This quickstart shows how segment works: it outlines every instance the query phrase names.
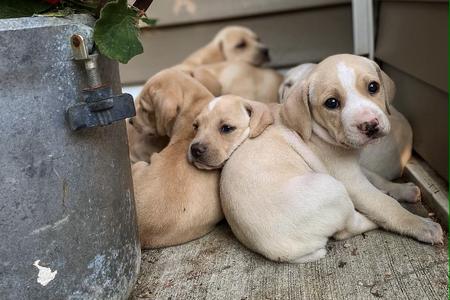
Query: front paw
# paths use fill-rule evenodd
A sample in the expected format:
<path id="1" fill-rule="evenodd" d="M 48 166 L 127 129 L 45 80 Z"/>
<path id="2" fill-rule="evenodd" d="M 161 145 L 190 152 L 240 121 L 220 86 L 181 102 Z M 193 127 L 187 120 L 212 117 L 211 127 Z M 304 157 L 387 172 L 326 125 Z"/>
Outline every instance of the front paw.
<path id="1" fill-rule="evenodd" d="M 418 186 L 417 186 L 413 183 L 410 182 L 408 183 L 399 184 L 396 188 L 392 190 L 387 192 L 388 195 L 400 201 L 411 203 L 416 203 L 420 201 L 421 199 L 421 192 Z"/>
<path id="2" fill-rule="evenodd" d="M 404 193 L 404 201 L 414 203 L 419 202 L 421 199 L 421 193 L 420 188 L 413 183 L 410 182 L 403 185 L 405 186 Z"/>
<path id="3" fill-rule="evenodd" d="M 434 244 L 443 244 L 443 232 L 441 226 L 437 223 L 428 218 L 420 218 L 422 222 L 421 223 L 417 229 L 419 229 L 415 232 L 415 236 L 417 240 L 427 243 Z"/>

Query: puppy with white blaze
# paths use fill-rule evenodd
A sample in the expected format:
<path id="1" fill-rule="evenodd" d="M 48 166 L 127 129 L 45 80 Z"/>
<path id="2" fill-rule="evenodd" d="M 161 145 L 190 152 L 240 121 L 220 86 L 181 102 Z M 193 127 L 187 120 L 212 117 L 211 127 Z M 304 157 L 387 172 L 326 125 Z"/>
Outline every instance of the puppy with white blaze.
<path id="1" fill-rule="evenodd" d="M 325 256 L 327 239 L 333 236 L 338 239 L 344 239 L 378 227 L 374 223 L 356 211 L 343 184 L 326 173 L 326 168 L 295 132 L 284 126 L 280 117 L 280 106 L 273 106 L 274 116 L 267 105 L 234 96 L 223 96 L 210 102 L 193 122 L 196 135 L 190 146 L 188 157 L 190 162 L 201 169 L 213 169 L 223 167 L 220 190 L 222 207 L 226 218 L 234 234 L 248 248 L 272 260 L 296 263 L 302 263 L 316 260 Z"/>
<path id="2" fill-rule="evenodd" d="M 388 134 L 390 129 L 389 115 L 389 103 L 394 87 L 392 80 L 382 71 L 376 63 L 366 58 L 353 55 L 343 54 L 329 57 L 320 63 L 300 82 L 296 84 L 281 109 L 281 116 L 285 125 L 299 133 L 308 146 L 321 160 L 330 174 L 344 184 L 357 210 L 385 229 L 407 235 L 426 243 L 442 243 L 443 234 L 441 226 L 429 219 L 420 217 L 406 210 L 393 198 L 385 194 L 368 181 L 359 163 L 359 154 L 367 145 Z"/>
<path id="3" fill-rule="evenodd" d="M 412 129 L 407 119 L 390 104 L 388 119 L 391 125 L 391 130 L 386 136 L 376 139 L 376 142 L 369 144 L 362 149 L 360 155 L 360 163 L 364 173 L 370 182 L 385 193 L 400 201 L 415 203 L 420 200 L 420 190 L 414 183 L 402 183 L 389 181 L 401 177 L 406 164 L 411 157 L 413 136 Z M 303 80 L 307 78 L 317 65 L 310 63 L 305 63 L 289 70 L 283 82 L 279 88 L 279 102 L 284 103 L 293 89 L 295 83 Z M 388 97 L 388 101 L 392 104 L 395 94 L 395 85 L 388 78 L 386 84 L 389 90 Z"/>

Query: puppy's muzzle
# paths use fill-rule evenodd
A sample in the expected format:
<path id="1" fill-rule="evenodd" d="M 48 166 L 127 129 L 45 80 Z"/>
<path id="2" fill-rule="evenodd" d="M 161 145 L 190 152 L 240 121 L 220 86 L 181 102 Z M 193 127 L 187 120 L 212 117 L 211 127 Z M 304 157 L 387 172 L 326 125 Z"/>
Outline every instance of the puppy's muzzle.
<path id="1" fill-rule="evenodd" d="M 207 148 L 206 146 L 200 143 L 195 143 L 191 145 L 190 150 L 191 154 L 194 159 L 198 159 L 206 152 Z"/>
<path id="2" fill-rule="evenodd" d="M 267 62 L 270 62 L 271 59 L 270 58 L 269 49 L 266 47 L 262 47 L 264 48 L 260 48 L 262 49 L 260 50 L 263 57 L 263 60 Z"/>
<path id="3" fill-rule="evenodd" d="M 371 138 L 371 137 L 375 137 L 378 132 L 380 131 L 378 119 L 373 119 L 373 120 L 359 124 L 357 127 L 360 131 L 368 137 Z"/>

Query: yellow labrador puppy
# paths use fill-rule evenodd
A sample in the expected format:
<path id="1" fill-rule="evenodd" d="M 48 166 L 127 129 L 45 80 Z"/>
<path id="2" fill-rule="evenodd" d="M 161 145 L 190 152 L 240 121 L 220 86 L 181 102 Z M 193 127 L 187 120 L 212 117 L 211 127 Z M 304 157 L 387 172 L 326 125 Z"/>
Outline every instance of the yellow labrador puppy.
<path id="1" fill-rule="evenodd" d="M 134 119 L 129 119 L 126 123 L 130 156 L 131 165 L 139 161 L 144 161 L 149 162 L 150 158 L 153 153 L 161 151 L 168 144 L 169 140 L 169 136 L 155 136 L 139 132 L 132 124 Z"/>
<path id="2" fill-rule="evenodd" d="M 217 223 L 223 218 L 219 200 L 219 171 L 200 171 L 188 163 L 186 153 L 194 134 L 192 126 L 193 120 L 205 105 L 213 98 L 212 94 L 197 81 L 183 72 L 175 70 L 167 70 L 160 73 L 150 86 L 149 93 L 153 100 L 149 102 L 142 102 L 139 108 L 155 114 L 144 119 L 153 123 L 152 128 L 141 123 L 138 118 L 134 123 L 147 129 L 155 129 L 160 134 L 167 133 L 171 136 L 169 145 L 160 152 L 152 155 L 150 164 L 142 161 L 135 163 L 132 167 L 139 233 L 142 248 L 151 248 L 169 246 L 184 243 L 202 236 L 212 230 Z"/>
<path id="3" fill-rule="evenodd" d="M 234 96 L 222 96 L 213 100 L 197 117 L 193 125 L 197 132 L 190 146 L 189 160 L 200 169 L 213 169 L 223 167 L 220 187 L 222 207 L 226 218 L 237 238 L 246 246 L 272 260 L 299 263 L 317 260 L 326 254 L 326 244 L 329 237 L 334 236 L 341 239 L 376 228 L 375 224 L 354 210 L 353 204 L 344 187 L 340 182 L 325 173 L 325 166 L 303 145 L 298 145 L 301 141 L 297 134 L 287 128 L 280 123 L 266 127 L 274 121 L 267 105 Z"/>
<path id="4" fill-rule="evenodd" d="M 180 74 L 180 71 L 167 69 L 160 72 L 149 79 L 146 83 L 135 101 L 136 111 L 136 116 L 127 120 L 127 131 L 130 155 L 130 160 L 132 164 L 141 161 L 149 162 L 152 154 L 160 151 L 168 144 L 176 114 L 175 111 L 181 107 L 184 102 L 182 97 L 177 98 L 173 97 L 170 103 L 166 98 L 170 90 L 176 91 L 176 79 L 186 79 L 185 75 Z M 179 103 L 174 102 L 179 100 Z"/>
<path id="5" fill-rule="evenodd" d="M 238 239 L 250 248 L 274 260 L 294 262 L 304 262 L 319 259 L 326 254 L 327 237 L 346 238 L 379 226 L 387 230 L 410 236 L 420 241 L 433 244 L 443 242 L 443 234 L 441 226 L 429 219 L 417 216 L 404 209 L 397 201 L 380 191 L 368 181 L 359 164 L 359 151 L 372 141 L 387 134 L 390 129 L 387 106 L 393 91 L 393 82 L 375 63 L 365 58 L 351 55 L 335 55 L 324 60 L 301 82 L 297 83 L 284 104 L 273 107 L 274 125 L 270 126 L 257 138 L 247 139 L 237 147 L 228 147 L 232 152 L 218 151 L 227 154 L 218 159 L 201 159 L 211 146 L 202 147 L 195 164 L 204 168 L 220 166 L 230 154 L 221 174 L 221 199 L 224 213 Z M 190 149 L 196 144 L 202 145 L 201 134 L 202 123 L 203 111 L 195 123 L 199 129 Z M 225 120 L 228 127 L 238 127 L 222 115 L 211 128 L 220 129 L 218 121 Z M 230 144 L 240 143 L 242 129 L 236 133 L 240 137 Z M 208 108 L 213 110 L 222 100 L 218 100 Z M 227 143 L 222 139 L 218 145 Z M 210 145 L 215 145 L 216 137 Z"/>
<path id="6" fill-rule="evenodd" d="M 396 183 L 389 181 L 398 178 L 402 175 L 405 166 L 411 155 L 412 149 L 412 130 L 410 125 L 404 116 L 393 107 L 390 106 L 391 113 L 388 117 L 391 125 L 391 131 L 384 137 L 380 138 L 377 142 L 369 144 L 361 150 L 360 162 L 367 177 L 375 186 L 397 200 L 409 202 L 416 202 L 420 200 L 420 189 L 412 183 Z M 316 64 L 306 63 L 293 68 L 287 72 L 286 77 L 279 89 L 279 97 L 280 103 L 285 102 L 291 91 L 294 84 L 307 78 L 316 66 Z M 393 99 L 395 91 L 393 90 L 390 96 L 390 101 Z"/>
<path id="7" fill-rule="evenodd" d="M 175 67 L 184 71 L 190 71 L 197 66 L 225 61 L 236 61 L 245 62 L 257 66 L 259 66 L 270 60 L 268 48 L 263 44 L 260 41 L 257 35 L 248 28 L 240 26 L 227 26 L 218 32 L 212 41 L 205 46 L 199 49 L 186 58 L 183 62 Z"/>
<path id="8" fill-rule="evenodd" d="M 393 81 L 371 60 L 359 56 L 343 54 L 329 57 L 317 65 L 302 82 L 297 83 L 281 108 L 281 114 L 284 124 L 299 133 L 310 149 L 321 159 L 329 173 L 344 184 L 357 210 L 385 229 L 407 235 L 426 243 L 442 243 L 443 233 L 440 225 L 429 219 L 420 217 L 411 213 L 405 209 L 395 200 L 382 192 L 369 182 L 361 169 L 359 162 L 359 152 L 371 143 L 388 134 L 390 130 L 389 107 L 395 89 Z"/>
<path id="9" fill-rule="evenodd" d="M 216 96 L 231 94 L 243 97 L 249 99 L 253 99 L 262 102 L 278 102 L 278 89 L 283 80 L 283 76 L 273 69 L 257 67 L 244 62 L 223 62 L 201 66 L 194 69 L 192 73 L 194 78 L 198 79 L 206 87 Z"/>

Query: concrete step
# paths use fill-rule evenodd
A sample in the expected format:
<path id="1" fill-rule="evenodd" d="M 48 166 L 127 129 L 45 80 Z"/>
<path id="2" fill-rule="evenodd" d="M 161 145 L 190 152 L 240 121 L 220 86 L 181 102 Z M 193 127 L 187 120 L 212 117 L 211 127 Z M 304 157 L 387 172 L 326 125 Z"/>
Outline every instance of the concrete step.
<path id="1" fill-rule="evenodd" d="M 182 245 L 163 249 L 149 250 L 143 252 L 141 270 L 135 289 L 130 299 L 306 299 L 422 299 L 448 299 L 447 278 L 448 270 L 447 239 L 444 245 L 433 246 L 421 243 L 412 239 L 381 230 L 376 230 L 341 242 L 331 241 L 328 245 L 328 255 L 323 259 L 316 262 L 298 265 L 272 262 L 248 250 L 235 239 L 227 224 L 223 222 L 211 233 L 198 240 Z M 429 214 L 421 204 L 407 206 L 416 213 L 425 216 Z"/>

